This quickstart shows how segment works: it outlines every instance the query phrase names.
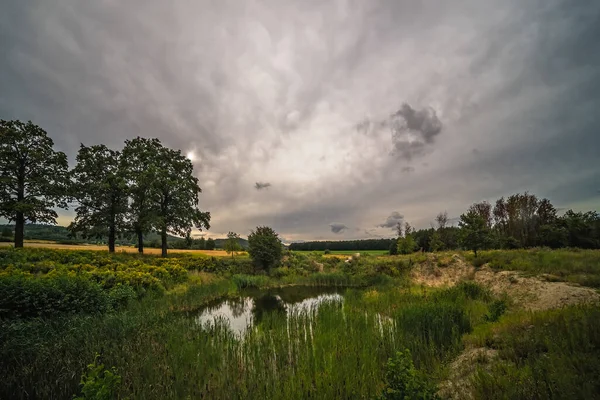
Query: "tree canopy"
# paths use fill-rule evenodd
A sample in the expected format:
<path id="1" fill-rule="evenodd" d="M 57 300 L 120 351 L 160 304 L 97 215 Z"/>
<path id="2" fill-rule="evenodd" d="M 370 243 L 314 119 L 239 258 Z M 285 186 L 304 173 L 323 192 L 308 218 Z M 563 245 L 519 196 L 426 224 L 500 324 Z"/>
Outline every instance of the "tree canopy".
<path id="1" fill-rule="evenodd" d="M 26 221 L 55 224 L 58 216 L 54 208 L 67 208 L 66 193 L 68 178 L 68 164 L 66 154 L 53 149 L 54 143 L 44 130 L 31 122 L 11 121 L 0 120 L 0 216 L 15 222 L 14 241 L 16 247 L 23 247 L 24 235 L 24 226 Z"/>
<path id="2" fill-rule="evenodd" d="M 272 228 L 265 226 L 260 226 L 253 230 L 248 237 L 248 242 L 249 246 L 248 251 L 252 259 L 256 266 L 270 273 L 271 269 L 277 265 L 281 259 L 283 250 L 283 246 L 277 234 Z"/>

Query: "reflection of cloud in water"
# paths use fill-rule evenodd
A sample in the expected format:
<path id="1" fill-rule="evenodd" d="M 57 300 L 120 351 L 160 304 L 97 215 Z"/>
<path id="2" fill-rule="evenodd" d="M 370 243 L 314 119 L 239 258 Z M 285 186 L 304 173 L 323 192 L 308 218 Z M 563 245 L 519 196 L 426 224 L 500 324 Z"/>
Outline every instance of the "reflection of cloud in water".
<path id="1" fill-rule="evenodd" d="M 316 297 L 306 299 L 300 302 L 292 304 L 286 304 L 288 315 L 293 312 L 297 312 L 310 311 L 318 307 L 321 303 L 326 302 L 339 302 L 343 301 L 343 296 L 337 293 L 332 294 L 326 294 L 320 295 Z"/>
<path id="2" fill-rule="evenodd" d="M 239 337 L 243 337 L 252 326 L 256 323 L 260 323 L 264 314 L 285 311 L 287 315 L 316 311 L 319 305 L 325 302 L 342 302 L 344 297 L 339 294 L 323 294 L 313 297 L 307 298 L 301 301 L 292 303 L 287 303 L 283 301 L 281 296 L 268 293 L 256 298 L 244 297 L 245 298 L 228 299 L 214 307 L 209 307 L 203 310 L 197 318 L 197 321 L 201 326 L 209 328 L 213 327 L 217 324 L 223 324 L 229 327 L 234 334 Z"/>
<path id="3" fill-rule="evenodd" d="M 214 326 L 216 321 L 221 320 L 229 325 L 230 329 L 238 336 L 243 336 L 252 325 L 253 316 L 251 311 L 254 303 L 251 298 L 240 298 L 242 299 L 230 300 L 226 300 L 217 307 L 204 309 L 197 319 L 198 323 L 203 326 Z"/>

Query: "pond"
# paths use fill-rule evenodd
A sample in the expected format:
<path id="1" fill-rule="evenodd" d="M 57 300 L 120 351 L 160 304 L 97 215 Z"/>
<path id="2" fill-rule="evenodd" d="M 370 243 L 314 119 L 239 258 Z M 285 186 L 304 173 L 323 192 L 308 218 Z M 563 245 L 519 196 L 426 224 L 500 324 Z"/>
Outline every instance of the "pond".
<path id="1" fill-rule="evenodd" d="M 250 328 L 261 322 L 266 315 L 278 313 L 290 315 L 294 313 L 311 312 L 316 310 L 324 303 L 339 303 L 343 302 L 344 289 L 337 287 L 290 286 L 290 287 L 262 290 L 254 290 L 246 289 L 237 297 L 218 300 L 201 309 L 196 317 L 199 324 L 205 327 L 214 326 L 215 323 L 224 324 L 230 328 L 232 332 L 242 338 Z"/>

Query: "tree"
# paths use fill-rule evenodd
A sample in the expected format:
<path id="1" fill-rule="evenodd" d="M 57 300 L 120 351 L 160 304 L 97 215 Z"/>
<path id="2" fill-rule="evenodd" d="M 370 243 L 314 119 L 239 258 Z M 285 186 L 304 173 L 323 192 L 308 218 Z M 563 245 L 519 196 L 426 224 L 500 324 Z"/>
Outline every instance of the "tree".
<path id="1" fill-rule="evenodd" d="M 105 145 L 81 146 L 77 156 L 77 163 L 72 172 L 72 194 L 79 204 L 76 210 L 76 216 L 74 221 L 68 228 L 73 232 L 81 232 L 84 237 L 100 237 L 108 234 L 108 242 L 109 252 L 114 252 L 117 230 L 124 226 L 124 220 L 128 204 L 128 187 L 120 164 L 121 152 L 107 148 Z"/>
<path id="2" fill-rule="evenodd" d="M 226 252 L 231 254 L 233 259 L 234 257 L 235 252 L 242 250 L 241 249 L 241 247 L 239 243 L 239 235 L 233 232 L 229 232 L 227 236 L 227 239 L 225 243 L 225 248 Z"/>
<path id="3" fill-rule="evenodd" d="M 407 236 L 399 238 L 397 244 L 398 253 L 404 255 L 408 254 L 412 254 L 416 249 L 417 245 L 412 235 L 407 235 Z"/>
<path id="4" fill-rule="evenodd" d="M 255 265 L 265 270 L 270 273 L 271 268 L 278 264 L 282 256 L 282 244 L 276 232 L 272 228 L 265 226 L 260 226 L 256 228 L 256 230 L 251 232 L 248 238 L 248 251 Z"/>
<path id="5" fill-rule="evenodd" d="M 398 253 L 398 246 L 397 241 L 395 241 L 391 243 L 389 247 L 389 255 L 397 255 Z"/>
<path id="6" fill-rule="evenodd" d="M 197 243 L 198 249 L 205 250 L 206 248 L 206 239 L 203 237 L 201 237 L 201 238 L 197 240 Z"/>
<path id="7" fill-rule="evenodd" d="M 432 252 L 436 252 L 442 250 L 444 246 L 444 244 L 442 241 L 441 236 L 439 230 L 432 232 L 431 239 L 429 245 L 429 247 Z"/>
<path id="8" fill-rule="evenodd" d="M 214 250 L 216 245 L 214 239 L 210 238 L 206 240 L 205 249 L 208 250 Z"/>
<path id="9" fill-rule="evenodd" d="M 475 257 L 477 257 L 477 251 L 481 249 L 486 248 L 490 240 L 490 231 L 486 221 L 482 215 L 472 208 L 467 213 L 460 216 L 459 226 L 461 229 L 461 241 L 464 247 L 474 251 Z"/>
<path id="10" fill-rule="evenodd" d="M 201 189 L 198 185 L 198 180 L 193 174 L 193 166 L 190 160 L 181 154 L 181 150 L 174 150 L 162 147 L 156 157 L 157 162 L 156 177 L 152 185 L 156 193 L 155 205 L 156 215 L 154 226 L 161 236 L 162 257 L 167 256 L 167 232 L 182 236 L 189 236 L 193 227 L 200 230 L 210 228 L 210 212 L 203 212 L 198 209 L 199 196 Z"/>
<path id="11" fill-rule="evenodd" d="M 1 237 L 9 238 L 13 237 L 13 231 L 9 226 L 5 226 L 2 231 Z"/>
<path id="12" fill-rule="evenodd" d="M 143 253 L 143 235 L 151 231 L 157 220 L 157 205 L 155 185 L 158 165 L 157 155 L 164 149 L 159 139 L 150 139 L 138 137 L 132 140 L 126 140 L 121 159 L 121 164 L 124 176 L 127 182 L 129 189 L 130 202 L 127 215 L 128 227 L 137 237 L 139 253 Z"/>
<path id="13" fill-rule="evenodd" d="M 44 130 L 30 121 L 26 123 L 17 120 L 11 121 L 0 120 L 0 216 L 15 222 L 14 241 L 15 247 L 23 247 L 24 237 L 24 228 L 26 221 L 56 224 L 57 213 L 53 208 L 67 208 L 66 200 L 66 192 L 68 181 L 68 164 L 66 155 L 53 149 L 54 143 Z"/>

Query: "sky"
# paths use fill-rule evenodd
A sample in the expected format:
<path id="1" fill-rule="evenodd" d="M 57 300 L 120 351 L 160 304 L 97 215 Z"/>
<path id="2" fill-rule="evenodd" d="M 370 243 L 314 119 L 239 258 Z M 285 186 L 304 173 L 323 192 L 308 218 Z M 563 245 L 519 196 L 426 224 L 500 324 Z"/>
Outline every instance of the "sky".
<path id="1" fill-rule="evenodd" d="M 50 0 L 6 1 L 0 14 L 0 119 L 31 120 L 45 129 L 73 166 L 78 146 L 104 143 L 118 150 L 126 139 L 138 136 L 159 138 L 166 146 L 180 149 L 191 158 L 201 187 L 200 208 L 212 213 L 210 236 L 220 237 L 232 230 L 245 236 L 258 225 L 272 226 L 284 240 L 336 240 L 393 236 L 395 223 L 406 220 L 416 227 L 429 227 L 436 214 L 444 210 L 454 219 L 472 203 L 526 191 L 548 198 L 558 207 L 598 211 L 600 202 L 600 2 L 591 0 L 416 1 L 410 0 L 304 0 L 183 0 L 172 2 L 157 0 Z M 60 211 L 59 224 L 67 225 L 75 215 L 72 209 Z"/>

